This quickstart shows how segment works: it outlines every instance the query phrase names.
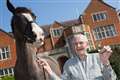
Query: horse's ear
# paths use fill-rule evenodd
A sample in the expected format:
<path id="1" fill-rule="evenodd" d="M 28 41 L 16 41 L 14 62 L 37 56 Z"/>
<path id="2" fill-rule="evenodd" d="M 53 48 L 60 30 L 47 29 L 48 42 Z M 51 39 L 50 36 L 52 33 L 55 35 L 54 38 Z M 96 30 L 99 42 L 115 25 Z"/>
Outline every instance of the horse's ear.
<path id="1" fill-rule="evenodd" d="M 15 7 L 11 4 L 9 0 L 7 0 L 7 6 L 8 10 L 14 14 L 15 14 Z"/>

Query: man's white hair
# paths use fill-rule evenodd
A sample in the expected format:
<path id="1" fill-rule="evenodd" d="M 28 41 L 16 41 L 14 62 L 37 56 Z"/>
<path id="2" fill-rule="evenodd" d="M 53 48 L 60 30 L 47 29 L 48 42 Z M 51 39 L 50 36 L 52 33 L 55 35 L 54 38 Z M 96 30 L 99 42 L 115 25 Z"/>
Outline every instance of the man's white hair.
<path id="1" fill-rule="evenodd" d="M 87 37 L 83 34 L 79 33 L 80 34 L 75 34 L 72 39 L 72 41 L 79 41 L 77 40 L 84 42 L 88 42 L 88 41 Z"/>

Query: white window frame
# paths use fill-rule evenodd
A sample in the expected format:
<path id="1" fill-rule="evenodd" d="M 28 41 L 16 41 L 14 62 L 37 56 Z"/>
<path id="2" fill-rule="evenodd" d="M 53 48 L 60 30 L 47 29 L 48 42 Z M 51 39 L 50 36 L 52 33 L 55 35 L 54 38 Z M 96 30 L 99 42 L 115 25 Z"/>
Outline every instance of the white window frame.
<path id="1" fill-rule="evenodd" d="M 88 40 L 89 44 L 89 48 L 87 49 L 91 50 L 94 49 L 92 41 L 90 37 L 90 36 L 89 32 L 85 32 L 85 34 Z"/>
<path id="2" fill-rule="evenodd" d="M 14 75 L 14 68 L 12 67 L 10 68 L 0 69 L 1 71 L 2 69 L 3 75 L 0 75 L 0 77 L 8 75 Z M 7 72 L 7 74 L 5 74 L 5 69 Z M 10 70 L 11 68 L 11 72 L 10 74 Z"/>
<path id="3" fill-rule="evenodd" d="M 83 32 L 84 30 L 82 25 L 78 25 L 80 26 L 72 26 L 73 33 Z"/>
<path id="4" fill-rule="evenodd" d="M 100 27 L 96 27 L 96 28 L 93 29 L 93 33 L 95 41 L 96 40 L 100 40 L 113 37 L 117 35 L 117 30 L 116 32 L 115 25 L 114 24 L 103 26 L 101 26 L 101 28 L 105 29 L 103 30 L 105 31 L 101 31 Z M 107 32 L 108 31 L 112 32 L 113 35 L 109 35 L 108 37 Z M 112 29 L 111 30 L 109 29 L 106 30 L 105 28 L 107 27 Z M 98 36 L 100 33 L 101 37 L 101 38 Z M 102 32 L 103 32 L 105 36 L 102 35 Z M 114 27 L 114 31 L 113 29 Z M 97 30 L 98 28 L 98 32 Z"/>
<path id="5" fill-rule="evenodd" d="M 105 20 L 108 18 L 107 11 L 99 11 L 101 12 L 96 12 L 91 14 L 93 22 L 97 22 Z M 102 13 L 106 14 L 106 18 L 102 19 L 100 15 L 100 14 L 104 14 Z M 95 21 L 93 15 L 97 16 L 97 15 L 97 13 L 100 18 L 99 20 L 98 17 L 95 17 L 98 19 L 96 20 Z"/>
<path id="6" fill-rule="evenodd" d="M 0 48 L 0 54 L 1 58 L 0 61 L 10 59 L 11 56 L 10 51 L 10 46 L 8 46 L 6 47 Z M 5 58 L 3 58 L 3 53 L 5 54 Z M 4 52 L 3 51 L 2 49 L 4 49 Z M 7 55 L 8 53 L 8 57 Z"/>
<path id="7" fill-rule="evenodd" d="M 63 28 L 52 28 L 50 31 L 52 35 L 52 37 L 61 37 L 63 33 Z M 54 32 L 55 30 L 57 34 L 55 36 L 55 32 Z M 58 35 L 57 31 L 58 29 L 59 33 Z"/>

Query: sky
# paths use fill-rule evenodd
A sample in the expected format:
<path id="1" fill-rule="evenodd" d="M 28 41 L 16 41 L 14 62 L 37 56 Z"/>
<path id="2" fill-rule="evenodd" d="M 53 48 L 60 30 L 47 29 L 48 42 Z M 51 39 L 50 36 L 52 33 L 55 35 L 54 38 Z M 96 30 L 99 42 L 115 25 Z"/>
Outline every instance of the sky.
<path id="1" fill-rule="evenodd" d="M 36 24 L 43 25 L 51 24 L 55 21 L 61 22 L 71 20 L 76 19 L 83 13 L 87 6 L 90 2 L 92 0 L 10 0 L 12 4 L 16 7 L 26 7 L 30 9 L 34 12 L 37 17 L 36 22 L 38 23 Z M 11 32 L 12 31 L 11 28 L 10 24 L 12 15 L 8 10 L 6 6 L 6 0 L 0 0 L 0 29 L 1 29 L 7 32 Z M 120 10 L 120 0 L 102 0 L 106 3 L 112 6 L 118 10 L 119 8 Z"/>

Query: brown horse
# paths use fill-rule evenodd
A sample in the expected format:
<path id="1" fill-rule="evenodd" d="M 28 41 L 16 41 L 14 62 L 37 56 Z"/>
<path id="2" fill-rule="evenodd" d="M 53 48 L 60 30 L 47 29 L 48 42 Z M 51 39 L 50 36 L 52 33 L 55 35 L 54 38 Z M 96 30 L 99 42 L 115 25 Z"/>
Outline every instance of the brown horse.
<path id="1" fill-rule="evenodd" d="M 42 46 L 44 44 L 43 40 L 44 42 L 44 32 L 35 22 L 35 16 L 33 12 L 32 14 L 32 11 L 24 7 L 19 7 L 15 8 L 9 1 L 10 0 L 7 0 L 7 6 L 9 11 L 12 12 L 13 15 L 11 23 L 13 33 L 16 41 L 16 45 L 17 57 L 16 64 L 14 69 L 15 73 L 15 79 L 18 80 L 49 80 L 49 76 L 45 72 L 42 66 L 39 66 L 36 62 L 37 57 L 36 54 L 36 47 Z M 54 72 L 56 72 L 56 74 L 60 75 L 60 72 L 59 67 L 57 62 L 50 57 L 46 56 L 42 56 L 41 58 L 43 58 L 47 60 Z"/>

